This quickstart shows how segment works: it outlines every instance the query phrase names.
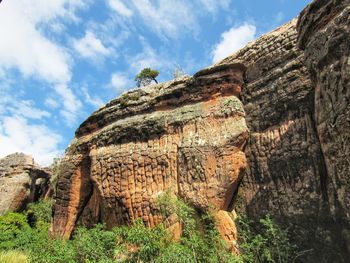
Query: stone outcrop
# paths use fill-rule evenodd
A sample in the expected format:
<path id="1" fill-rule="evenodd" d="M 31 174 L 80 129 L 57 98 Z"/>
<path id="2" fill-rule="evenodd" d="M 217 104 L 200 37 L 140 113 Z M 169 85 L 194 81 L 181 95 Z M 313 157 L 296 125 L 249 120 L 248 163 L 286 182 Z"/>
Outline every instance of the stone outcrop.
<path id="1" fill-rule="evenodd" d="M 246 151 L 248 162 L 248 168 L 239 189 L 236 202 L 240 213 L 245 213 L 251 218 L 259 219 L 266 214 L 270 214 L 282 224 L 290 228 L 294 241 L 304 249 L 309 250 L 314 247 L 319 234 L 319 228 L 324 228 L 322 220 L 327 194 L 325 188 L 327 173 L 323 155 L 314 119 L 314 89 L 304 62 L 304 53 L 297 47 L 297 40 L 298 34 L 296 28 L 297 19 L 263 36 L 223 61 L 225 64 L 233 60 L 240 59 L 247 67 L 243 91 L 241 95 L 246 113 L 246 120 L 251 133 L 250 139 Z"/>
<path id="2" fill-rule="evenodd" d="M 305 61 L 315 89 L 315 103 L 314 107 L 315 117 L 315 124 L 319 138 L 326 166 L 327 177 L 324 186 L 326 193 L 327 209 L 330 215 L 329 243 L 337 243 L 340 248 L 346 250 L 348 255 L 342 259 L 347 262 L 350 254 L 350 0 L 317 0 L 308 6 L 300 15 L 298 25 L 299 36 L 298 43 L 301 49 L 305 50 Z"/>
<path id="3" fill-rule="evenodd" d="M 245 68 L 239 61 L 199 71 L 194 77 L 186 77 L 182 79 L 129 92 L 98 110 L 81 125 L 62 162 L 60 176 L 58 182 L 53 227 L 53 233 L 69 238 L 77 221 L 89 226 L 102 221 L 109 227 L 124 224 L 130 224 L 139 217 L 147 225 L 151 227 L 163 220 L 156 202 L 158 196 L 166 191 L 170 191 L 201 211 L 212 210 L 223 215 L 232 209 L 233 196 L 246 166 L 246 159 L 243 151 L 249 134 L 245 121 L 245 115 L 242 104 L 238 98 L 243 82 Z M 235 237 L 235 229 L 226 225 L 234 225 L 231 217 L 227 215 L 219 224 L 220 232 L 227 241 L 233 241 Z M 169 227 L 176 222 L 169 222 Z"/>
<path id="4" fill-rule="evenodd" d="M 24 210 L 27 204 L 35 201 L 44 196 L 49 187 L 50 171 L 42 168 L 35 163 L 33 157 L 20 153 L 15 153 L 0 159 L 0 215 L 10 211 L 19 211 Z"/>
<path id="5" fill-rule="evenodd" d="M 282 224 L 288 227 L 303 254 L 297 259 L 301 262 L 345 262 L 350 252 L 349 215 L 350 211 L 349 170 L 349 93 L 350 49 L 349 30 L 349 0 L 316 0 L 301 13 L 298 24 L 296 19 L 263 36 L 217 64 L 194 75 L 162 84 L 131 91 L 110 102 L 90 116 L 78 129 L 62 163 L 57 191 L 53 229 L 54 233 L 68 238 L 78 220 L 89 227 L 97 222 L 103 222 L 110 226 L 132 223 L 136 218 L 141 218 L 147 226 L 152 226 L 164 219 L 171 229 L 176 228 L 176 222 L 161 217 L 155 201 L 158 195 L 169 189 L 200 211 L 214 211 L 219 231 L 226 240 L 231 242 L 235 240 L 235 226 L 229 213 L 235 207 L 252 218 L 258 219 L 269 213 Z"/>

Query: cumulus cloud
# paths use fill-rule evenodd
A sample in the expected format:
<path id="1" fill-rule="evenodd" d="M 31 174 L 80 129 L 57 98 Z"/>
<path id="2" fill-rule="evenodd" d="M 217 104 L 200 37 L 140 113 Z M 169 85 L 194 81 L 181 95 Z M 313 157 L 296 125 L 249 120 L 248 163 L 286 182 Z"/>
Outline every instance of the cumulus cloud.
<path id="1" fill-rule="evenodd" d="M 15 1 L 4 1 L 0 9 L 0 24 L 5 26 L 0 26 L 0 33 L 1 37 L 0 46 L 0 72 L 6 72 L 11 69 L 16 69 L 26 78 L 34 78 L 45 81 L 53 86 L 67 85 L 71 79 L 71 69 L 72 59 L 66 49 L 48 36 L 52 29 L 51 25 L 59 31 L 63 31 L 62 20 L 75 22 L 79 20 L 75 15 L 76 9 L 86 7 L 86 1 L 78 0 L 57 0 L 53 1 L 39 0 L 25 1 L 27 0 L 19 0 Z M 65 99 L 71 99 L 73 91 L 68 88 L 65 89 L 67 93 L 58 92 L 60 89 L 54 88 L 64 101 L 64 106 L 72 104 Z M 76 114 L 79 107 L 75 107 L 75 111 L 71 109 L 63 110 L 65 118 L 70 121 L 73 119 L 71 115 Z M 77 106 L 81 105 L 78 101 Z"/>
<path id="2" fill-rule="evenodd" d="M 49 165 L 54 157 L 58 156 L 62 152 L 59 148 L 59 144 L 62 139 L 59 135 L 48 129 L 46 126 L 29 124 L 25 118 L 18 116 L 9 116 L 0 120 L 0 158 L 15 152 L 23 152 L 31 155 L 34 157 L 35 161 L 42 165 Z"/>
<path id="3" fill-rule="evenodd" d="M 86 58 L 95 60 L 96 59 L 101 58 L 101 56 L 106 56 L 110 54 L 110 51 L 103 45 L 102 41 L 95 36 L 93 32 L 87 31 L 84 37 L 78 40 L 73 40 L 73 43 L 74 47 L 81 56 Z"/>
<path id="4" fill-rule="evenodd" d="M 25 77 L 34 76 L 50 82 L 68 82 L 71 76 L 70 65 L 70 58 L 67 52 L 59 45 L 45 36 L 40 28 L 43 23 L 48 23 L 60 17 L 64 17 L 74 19 L 74 15 L 73 9 L 81 4 L 81 1 L 73 0 L 74 1 L 63 0 L 51 1 L 37 0 L 31 1 L 20 0 L 16 1 L 3 1 L 0 11 L 0 28 L 0 34 L 2 38 L 0 42 L 0 69 L 4 69 L 17 68 Z"/>
<path id="5" fill-rule="evenodd" d="M 237 51 L 243 47 L 249 42 L 255 39 L 256 35 L 256 28 L 253 24 L 246 23 L 238 27 L 233 27 L 227 31 L 226 31 L 221 34 L 221 41 L 217 44 L 215 46 L 212 51 L 212 56 L 213 64 L 221 60 Z"/>

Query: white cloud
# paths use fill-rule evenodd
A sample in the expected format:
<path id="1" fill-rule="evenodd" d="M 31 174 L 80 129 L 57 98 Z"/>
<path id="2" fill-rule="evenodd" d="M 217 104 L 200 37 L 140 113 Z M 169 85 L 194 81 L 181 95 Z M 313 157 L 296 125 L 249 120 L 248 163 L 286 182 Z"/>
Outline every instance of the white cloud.
<path id="1" fill-rule="evenodd" d="M 35 161 L 42 165 L 49 165 L 54 157 L 58 156 L 62 152 L 59 148 L 59 144 L 62 139 L 59 135 L 50 130 L 46 126 L 40 125 L 30 125 L 25 118 L 17 116 L 4 117 L 0 122 L 0 158 L 15 152 L 23 152 L 31 155 L 34 157 Z"/>
<path id="2" fill-rule="evenodd" d="M 63 99 L 63 107 L 60 111 L 61 114 L 65 119 L 68 125 L 70 126 L 74 125 L 75 122 L 77 117 L 77 113 L 81 110 L 82 104 L 80 100 L 75 96 L 73 92 L 66 84 L 55 85 L 55 90 Z"/>
<path id="3" fill-rule="evenodd" d="M 25 0 L 18 0 L 16 1 L 4 1 L 1 6 L 0 13 L 0 30 L 1 39 L 0 44 L 0 69 L 4 69 L 17 68 L 24 76 L 29 77 L 35 76 L 50 82 L 68 82 L 71 76 L 70 67 L 70 58 L 66 50 L 45 36 L 40 28 L 41 25 L 52 23 L 57 23 L 57 19 L 61 17 L 68 19 L 74 19 L 74 12 L 75 8 L 83 5 L 81 0 L 58 0 L 54 1 L 38 0 L 27 1 Z"/>
<path id="4" fill-rule="evenodd" d="M 100 39 L 97 38 L 92 32 L 88 31 L 87 30 L 84 37 L 78 40 L 73 40 L 73 44 L 75 49 L 78 51 L 81 56 L 87 58 L 95 60 L 96 59 L 101 58 L 101 56 L 106 56 L 111 53 L 110 52 L 103 44 Z"/>
<path id="5" fill-rule="evenodd" d="M 210 12 L 212 13 L 216 13 L 217 12 L 221 9 L 225 9 L 229 8 L 230 2 L 232 1 L 228 0 L 199 0 L 199 3 L 206 9 Z"/>
<path id="6" fill-rule="evenodd" d="M 141 71 L 143 68 L 150 67 L 156 69 L 162 68 L 164 70 L 168 67 L 169 67 L 171 63 L 170 64 L 171 61 L 167 59 L 149 45 L 149 44 L 144 38 L 140 37 L 140 41 L 142 46 L 142 51 L 133 56 L 130 56 L 125 59 L 129 62 L 129 65 L 131 72 L 137 73 Z"/>
<path id="7" fill-rule="evenodd" d="M 63 31 L 65 27 L 63 23 L 80 21 L 75 14 L 78 9 L 85 8 L 90 1 L 76 0 L 56 0 L 52 1 L 40 0 L 18 0 L 14 1 L 5 1 L 1 4 L 0 13 L 0 33 L 1 37 L 0 46 L 0 72 L 6 72 L 11 69 L 17 69 L 25 78 L 36 78 L 50 83 L 54 89 L 61 97 L 64 106 L 70 107 L 61 111 L 64 117 L 72 121 L 75 117 L 77 110 L 81 105 L 80 100 L 74 108 L 72 102 L 73 93 L 70 89 L 66 88 L 67 93 L 61 91 L 57 86 L 65 86 L 70 82 L 72 73 L 71 74 L 72 58 L 66 48 L 48 36 L 52 36 Z M 51 100 L 51 107 L 55 104 Z M 49 100 L 45 104 L 50 103 Z M 1 74 L 0 77 L 5 75 Z"/>
<path id="8" fill-rule="evenodd" d="M 221 41 L 214 48 L 212 52 L 213 60 L 213 64 L 221 60 L 245 46 L 247 43 L 255 39 L 256 35 L 256 28 L 253 24 L 246 23 L 238 27 L 233 27 L 227 31 L 221 34 Z"/>
<path id="9" fill-rule="evenodd" d="M 54 98 L 50 97 L 48 97 L 47 99 L 46 97 L 45 103 L 44 101 L 45 106 L 49 107 L 51 109 L 57 109 L 59 107 L 59 103 Z"/>
<path id="10" fill-rule="evenodd" d="M 85 101 L 96 108 L 97 108 L 103 105 L 104 104 L 102 100 L 98 97 L 93 97 L 91 96 L 87 87 L 82 87 L 81 90 L 84 97 Z"/>
<path id="11" fill-rule="evenodd" d="M 14 106 L 12 107 L 14 108 L 10 108 L 10 112 L 13 114 L 19 115 L 26 118 L 31 119 L 41 119 L 44 117 L 50 117 L 51 115 L 49 112 L 45 111 L 39 109 L 34 106 L 34 102 L 29 100 L 19 100 L 21 101 L 16 101 Z"/>
<path id="12" fill-rule="evenodd" d="M 122 1 L 118 0 L 108 0 L 108 4 L 109 4 L 111 8 L 121 15 L 127 17 L 131 17 L 133 14 L 132 10 L 127 7 Z"/>
<path id="13" fill-rule="evenodd" d="M 183 0 L 133 0 L 129 1 L 125 0 L 108 0 L 109 5 L 115 12 L 124 17 L 133 18 L 139 22 L 140 19 L 144 25 L 156 33 L 162 38 L 176 38 L 187 33 L 197 34 L 200 27 L 199 22 L 199 17 L 209 15 L 207 14 L 215 15 L 221 10 L 228 8 L 231 0 L 195 0 L 191 1 Z"/>
<path id="14" fill-rule="evenodd" d="M 126 74 L 120 72 L 116 72 L 111 75 L 110 85 L 109 83 L 109 85 L 110 87 L 118 92 L 122 92 L 128 89 L 132 85 L 131 82 L 130 78 L 128 78 Z"/>
<path id="15" fill-rule="evenodd" d="M 188 1 L 178 0 L 173 1 L 163 0 L 152 1 L 146 0 L 133 0 L 134 6 L 137 11 L 138 11 L 139 17 L 143 19 L 145 25 L 146 25 L 156 32 L 161 36 L 176 37 L 178 36 L 180 32 L 187 32 L 185 31 L 195 32 L 197 29 L 197 22 L 191 5 Z"/>

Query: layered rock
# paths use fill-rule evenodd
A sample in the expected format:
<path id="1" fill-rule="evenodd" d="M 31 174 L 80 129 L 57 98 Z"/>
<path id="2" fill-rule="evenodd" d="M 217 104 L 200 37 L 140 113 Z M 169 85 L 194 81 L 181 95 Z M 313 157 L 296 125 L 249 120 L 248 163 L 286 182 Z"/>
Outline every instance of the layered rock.
<path id="1" fill-rule="evenodd" d="M 42 168 L 34 162 L 34 159 L 30 156 L 20 153 L 15 153 L 0 159 L 0 215 L 10 211 L 20 211 L 24 209 L 27 204 L 35 201 L 44 196 L 49 187 L 50 171 Z"/>
<path id="2" fill-rule="evenodd" d="M 333 0 L 316 0 L 300 16 L 297 30 L 296 19 L 261 37 L 221 62 L 190 77 L 129 92 L 107 104 L 89 117 L 78 129 L 63 161 L 58 183 L 53 232 L 68 238 L 78 220 L 89 227 L 97 222 L 103 222 L 110 226 L 132 223 L 136 218 L 140 218 L 150 227 L 162 220 L 155 199 L 168 189 L 199 210 L 214 210 L 219 231 L 227 241 L 235 240 L 235 226 L 227 212 L 237 206 L 240 212 L 257 219 L 271 213 L 280 223 L 290 227 L 293 239 L 305 253 L 297 259 L 301 262 L 345 262 L 350 249 L 349 216 L 349 64 L 349 1 Z M 168 220 L 169 228 L 177 228 L 175 222 Z M 245 176 L 241 179 L 247 165 Z"/>
<path id="3" fill-rule="evenodd" d="M 296 19 L 256 40 L 221 63 L 226 63 L 239 59 L 247 66 L 244 89 L 241 95 L 247 117 L 247 123 L 251 133 L 250 141 L 246 150 L 248 161 L 248 169 L 238 193 L 237 200 L 241 212 L 257 219 L 268 213 L 273 215 L 281 223 L 291 228 L 292 237 L 299 246 L 307 252 L 300 260 L 304 262 L 341 262 L 345 259 L 344 242 L 340 237 L 339 226 L 340 222 L 330 217 L 330 209 L 335 209 L 340 205 L 329 206 L 329 201 L 337 196 L 341 196 L 343 215 L 350 212 L 348 206 L 349 145 L 349 71 L 347 62 L 349 51 L 349 24 L 347 7 L 348 1 L 316 1 L 302 13 L 299 23 L 299 45 L 306 49 L 305 54 L 298 46 L 298 33 L 296 29 Z M 321 82 L 333 88 L 324 88 L 323 94 L 319 95 Z M 350 236 L 347 230 L 342 230 L 344 236 Z M 338 187 L 338 193 L 329 189 Z M 310 37 L 312 44 L 305 44 Z M 337 127 L 334 126 L 334 121 L 338 118 Z M 328 180 L 333 176 L 332 183 Z M 345 217 L 338 215 L 338 219 Z"/>
<path id="4" fill-rule="evenodd" d="M 314 89 L 305 66 L 303 52 L 298 48 L 297 43 L 296 18 L 289 23 L 263 36 L 223 61 L 227 63 L 232 60 L 240 59 L 247 66 L 246 81 L 242 94 L 247 123 L 251 132 L 250 141 L 246 151 L 249 167 L 240 187 L 237 199 L 237 203 L 240 209 L 240 213 L 246 213 L 249 217 L 258 219 L 269 213 L 282 224 L 289 227 L 294 241 L 306 250 L 311 249 L 314 245 L 323 216 L 326 195 L 325 186 L 327 174 L 320 143 L 314 120 Z"/>
<path id="5" fill-rule="evenodd" d="M 340 250 L 344 248 L 350 256 L 350 137 L 350 0 L 316 0 L 301 13 L 298 24 L 299 35 L 298 42 L 301 49 L 305 50 L 305 61 L 315 88 L 315 124 L 320 141 L 323 155 L 325 160 L 327 175 L 324 187 L 327 195 L 327 207 L 331 217 L 327 235 L 329 238 L 328 245 L 336 242 Z M 345 255 L 342 260 L 347 261 Z"/>
<path id="6" fill-rule="evenodd" d="M 109 227 L 124 224 L 130 224 L 139 217 L 147 225 L 151 227 L 163 220 L 156 202 L 158 196 L 166 191 L 172 192 L 200 211 L 212 210 L 216 213 L 225 214 L 232 209 L 233 196 L 246 166 L 244 149 L 248 135 L 243 106 L 238 98 L 243 82 L 244 66 L 240 63 L 234 62 L 198 72 L 194 77 L 187 77 L 183 79 L 128 92 L 118 99 L 111 102 L 97 111 L 80 126 L 76 133 L 76 137 L 68 149 L 61 165 L 61 172 L 58 182 L 53 227 L 54 233 L 68 238 L 78 220 L 88 226 L 102 221 Z M 226 241 L 233 241 L 235 237 L 235 229 L 226 226 L 234 225 L 231 217 L 227 215 L 219 224 L 219 229 Z M 169 227 L 175 222 L 169 222 Z"/>

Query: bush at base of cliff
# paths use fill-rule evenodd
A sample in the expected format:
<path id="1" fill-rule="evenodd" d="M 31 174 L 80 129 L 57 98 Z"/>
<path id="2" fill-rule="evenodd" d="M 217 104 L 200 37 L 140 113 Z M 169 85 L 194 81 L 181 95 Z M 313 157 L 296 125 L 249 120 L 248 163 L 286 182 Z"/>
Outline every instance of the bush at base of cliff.
<path id="1" fill-rule="evenodd" d="M 279 263 L 294 262 L 294 260 L 297 256 L 296 250 L 296 246 L 291 243 L 288 238 L 287 231 L 282 229 L 273 221 L 269 215 L 267 215 L 258 222 L 254 222 L 244 217 L 239 218 L 238 223 L 238 231 L 241 254 L 240 257 L 241 262 L 248 263 L 270 262 Z"/>
<path id="2" fill-rule="evenodd" d="M 8 213 L 0 217 L 0 251 L 3 250 L 11 249 L 16 246 L 16 241 L 21 233 L 29 230 L 30 228 L 29 224 L 27 223 L 27 219 L 26 215 L 18 213 Z"/>
<path id="3" fill-rule="evenodd" d="M 75 231 L 74 236 L 72 243 L 76 251 L 76 260 L 79 262 L 103 262 L 105 263 L 113 261 L 110 260 L 114 258 L 116 247 L 116 237 L 114 233 L 110 231 L 104 229 L 103 225 L 97 225 L 91 229 L 87 229 L 83 227 L 80 227 Z"/>
<path id="4" fill-rule="evenodd" d="M 165 195 L 160 201 L 160 207 L 165 217 L 175 213 L 182 225 L 182 237 L 177 241 L 173 241 L 171 234 L 166 231 L 165 227 L 161 224 L 153 228 L 146 227 L 142 222 L 137 220 L 132 227 L 125 226 L 107 230 L 100 224 L 91 229 L 87 229 L 83 227 L 77 227 L 72 240 L 53 239 L 49 237 L 48 232 L 51 210 L 50 203 L 42 202 L 31 206 L 28 211 L 22 214 L 16 213 L 10 213 L 0 217 L 0 231 L 6 235 L 1 235 L 0 252 L 15 250 L 17 254 L 22 251 L 27 257 L 28 262 L 43 263 L 91 263 L 136 262 L 173 263 L 211 263 L 280 262 L 293 262 L 294 248 L 289 242 L 285 231 L 281 230 L 269 217 L 264 218 L 258 224 L 245 220 L 239 220 L 239 229 L 241 252 L 241 256 L 233 256 L 228 250 L 225 243 L 220 237 L 212 217 L 208 214 L 201 214 L 178 199 Z"/>
<path id="5" fill-rule="evenodd" d="M 52 200 L 41 200 L 40 202 L 34 203 L 29 204 L 26 212 L 29 222 L 30 220 L 31 225 L 35 225 L 39 222 L 51 223 L 52 212 L 53 202 Z"/>

